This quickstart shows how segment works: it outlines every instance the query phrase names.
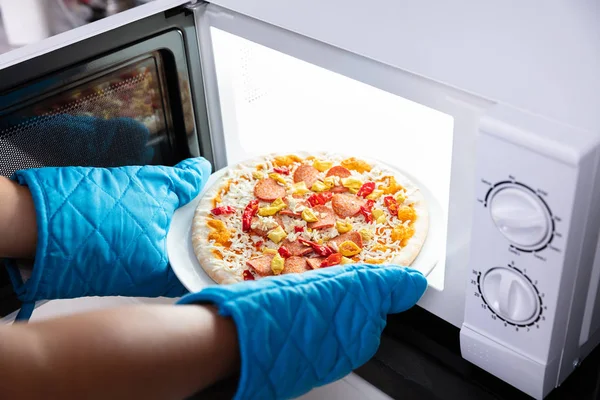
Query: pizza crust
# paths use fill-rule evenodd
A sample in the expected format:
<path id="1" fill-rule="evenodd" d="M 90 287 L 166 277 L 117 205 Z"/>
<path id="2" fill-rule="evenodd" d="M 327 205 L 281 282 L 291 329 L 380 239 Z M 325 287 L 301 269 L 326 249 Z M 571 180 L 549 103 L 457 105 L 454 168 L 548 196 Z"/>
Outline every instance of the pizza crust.
<path id="1" fill-rule="evenodd" d="M 264 164 L 268 159 L 282 155 L 292 154 L 304 159 L 310 156 L 323 159 L 327 159 L 333 155 L 329 153 L 288 152 L 280 154 L 273 154 L 249 160 L 231 167 L 226 173 L 205 192 L 196 209 L 192 224 L 192 243 L 195 254 L 201 266 L 213 281 L 219 284 L 229 284 L 243 281 L 243 277 L 233 269 L 226 266 L 212 253 L 220 248 L 210 244 L 208 238 L 211 230 L 207 225 L 213 206 L 213 200 L 230 181 L 233 173 L 245 169 L 254 170 L 257 164 Z M 378 161 L 359 157 L 372 166 L 376 166 L 389 171 L 409 192 L 412 203 L 418 217 L 414 223 L 414 233 L 402 250 L 391 259 L 384 262 L 382 266 L 393 264 L 407 267 L 411 265 L 420 253 L 427 237 L 429 226 L 429 214 L 426 202 L 422 193 L 409 178 L 392 167 Z M 254 198 L 252 191 L 248 194 L 249 200 Z M 342 155 L 335 154 L 336 157 L 349 158 Z"/>

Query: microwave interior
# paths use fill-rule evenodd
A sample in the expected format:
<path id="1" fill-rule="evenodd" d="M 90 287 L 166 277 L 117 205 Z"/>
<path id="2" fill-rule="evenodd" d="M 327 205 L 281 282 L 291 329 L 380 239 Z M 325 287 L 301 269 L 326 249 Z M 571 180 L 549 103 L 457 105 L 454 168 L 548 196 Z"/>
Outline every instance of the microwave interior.
<path id="1" fill-rule="evenodd" d="M 327 49 L 333 57 L 321 57 L 319 61 L 302 56 L 302 45 L 292 55 L 267 39 L 260 42 L 215 25 L 203 24 L 192 9 L 182 6 L 143 18 L 0 70 L 0 174 L 6 177 L 23 168 L 76 165 L 106 167 L 141 164 L 172 165 L 187 157 L 204 156 L 216 170 L 252 157 L 275 152 L 326 151 L 379 160 L 398 169 L 430 191 L 441 211 L 444 238 L 450 224 L 464 224 L 464 238 L 468 237 L 469 216 L 450 222 L 447 210 L 462 206 L 450 203 L 451 187 L 462 189 L 461 182 L 451 182 L 452 170 L 473 170 L 469 160 L 453 159 L 455 145 L 470 148 L 475 129 L 465 125 L 462 113 L 451 111 L 441 100 L 426 96 L 429 83 L 416 76 L 400 77 L 395 70 L 365 59 L 356 63 L 345 63 L 349 56 L 339 49 Z M 506 397 L 521 398 L 523 394 L 460 358 L 458 328 L 417 307 L 405 314 L 391 317 L 376 360 L 358 371 L 370 381 L 384 386 L 397 384 L 398 375 L 411 376 L 421 386 L 427 386 L 441 398 L 499 398 L 472 381 L 484 375 L 488 387 L 501 388 Z M 447 284 L 446 252 L 459 251 L 445 246 L 437 249 L 437 261 L 428 275 L 429 289 L 442 292 L 454 289 L 462 299 L 464 286 L 457 288 Z M 0 268 L 0 312 L 3 317 L 19 308 L 4 268 Z M 434 383 L 428 379 L 446 367 L 453 369 Z M 419 398 L 432 398 L 413 386 L 411 394 Z M 372 80 L 362 79 L 361 67 L 370 68 Z M 407 371 L 400 361 L 416 364 L 419 371 Z M 417 361 L 417 348 L 426 348 L 426 355 Z M 462 315 L 461 304 L 447 306 Z M 484 99 L 469 99 L 478 105 L 486 105 Z M 391 81 L 396 90 L 383 89 Z M 408 343 L 400 348 L 395 339 Z M 459 130 L 473 133 L 456 135 Z"/>

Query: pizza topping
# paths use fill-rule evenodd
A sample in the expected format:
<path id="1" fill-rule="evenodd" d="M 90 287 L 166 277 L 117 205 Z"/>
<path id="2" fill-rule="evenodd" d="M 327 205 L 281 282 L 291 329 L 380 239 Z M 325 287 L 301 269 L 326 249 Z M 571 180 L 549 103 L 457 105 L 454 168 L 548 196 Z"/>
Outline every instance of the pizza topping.
<path id="1" fill-rule="evenodd" d="M 298 167 L 294 173 L 293 179 L 295 183 L 301 182 L 305 182 L 307 187 L 311 188 L 318 179 L 319 171 L 314 167 L 309 165 L 303 164 Z"/>
<path id="2" fill-rule="evenodd" d="M 265 176 L 262 172 L 258 171 L 253 171 L 252 173 L 252 177 L 255 179 L 260 180 L 258 179 L 263 179 Z"/>
<path id="3" fill-rule="evenodd" d="M 231 232 L 227 228 L 223 221 L 216 219 L 209 219 L 207 224 L 210 229 L 210 233 L 208 235 L 208 240 L 211 240 L 218 244 L 222 246 L 227 246 L 230 244 L 231 236 Z"/>
<path id="4" fill-rule="evenodd" d="M 256 248 L 259 249 L 264 245 L 264 241 L 260 240 L 256 242 L 255 245 Z"/>
<path id="5" fill-rule="evenodd" d="M 364 216 L 365 220 L 367 223 L 371 223 L 373 220 L 372 209 L 375 203 L 371 200 L 367 200 L 365 204 L 360 207 L 360 213 Z"/>
<path id="6" fill-rule="evenodd" d="M 377 224 L 384 224 L 386 221 L 386 219 L 384 211 L 380 209 L 373 209 L 371 212 L 371 214 L 373 218 Z"/>
<path id="7" fill-rule="evenodd" d="M 301 218 L 301 213 L 297 213 L 290 210 L 282 210 L 281 212 L 280 210 L 280 215 L 285 216 L 287 216 L 293 218 Z"/>
<path id="8" fill-rule="evenodd" d="M 295 273 L 303 273 L 309 271 L 309 266 L 305 257 L 293 256 L 285 259 L 283 274 Z"/>
<path id="9" fill-rule="evenodd" d="M 244 281 L 252 280 L 256 280 L 255 279 L 253 275 L 250 270 L 244 270 L 243 273 L 243 277 Z"/>
<path id="10" fill-rule="evenodd" d="M 283 166 L 281 167 L 276 167 L 272 170 L 276 173 L 285 175 L 289 175 L 290 173 L 290 171 L 288 167 Z"/>
<path id="11" fill-rule="evenodd" d="M 285 266 L 285 259 L 278 254 L 276 254 L 272 259 L 270 264 L 271 270 L 275 275 L 280 275 L 283 270 Z"/>
<path id="12" fill-rule="evenodd" d="M 318 218 L 313 211 L 309 208 L 305 208 L 302 212 L 301 215 L 303 220 L 310 223 L 311 222 L 316 222 L 319 220 Z"/>
<path id="13" fill-rule="evenodd" d="M 277 244 L 278 243 L 285 238 L 286 238 L 287 234 L 284 229 L 280 226 L 276 228 L 271 230 L 267 235 L 267 237 L 275 243 Z"/>
<path id="14" fill-rule="evenodd" d="M 332 176 L 336 176 L 342 178 L 346 178 L 351 176 L 351 172 L 346 168 L 342 166 L 335 166 L 329 170 L 326 176 L 328 177 Z"/>
<path id="15" fill-rule="evenodd" d="M 356 197 L 349 194 L 335 194 L 332 198 L 332 207 L 335 213 L 341 218 L 352 217 L 356 215 L 360 212 L 363 201 Z"/>
<path id="16" fill-rule="evenodd" d="M 363 241 L 366 242 L 370 241 L 373 237 L 373 233 L 370 230 L 366 229 L 361 229 L 359 232 Z"/>
<path id="17" fill-rule="evenodd" d="M 274 201 L 279 198 L 283 198 L 286 194 L 286 189 L 282 186 L 277 183 L 277 181 L 271 178 L 262 179 L 255 185 L 254 192 L 254 196 L 261 200 L 270 202 Z"/>
<path id="18" fill-rule="evenodd" d="M 322 205 L 318 205 L 313 208 L 314 211 L 319 214 L 319 219 L 316 221 L 312 221 L 308 223 L 308 228 L 317 230 L 332 228 L 336 222 L 336 218 L 334 213 L 332 209 L 326 206 Z M 310 209 L 306 208 L 305 211 Z"/>
<path id="19" fill-rule="evenodd" d="M 358 172 L 359 173 L 370 172 L 372 168 L 369 164 L 364 161 L 351 157 L 341 162 L 341 165 L 349 170 L 353 170 Z"/>
<path id="20" fill-rule="evenodd" d="M 413 208 L 409 206 L 404 206 L 400 208 L 399 208 L 397 212 L 398 219 L 402 222 L 404 222 L 408 221 L 413 222 L 415 221 L 417 217 L 414 208 Z"/>
<path id="21" fill-rule="evenodd" d="M 317 181 L 312 185 L 311 190 L 314 192 L 322 192 L 327 190 L 330 189 L 325 183 L 320 181 Z"/>
<path id="22" fill-rule="evenodd" d="M 395 177 L 391 176 L 387 176 L 386 178 L 387 182 L 387 185 L 381 188 L 382 189 L 384 194 L 392 194 L 392 195 L 396 193 L 400 190 L 404 189 L 402 186 L 397 183 Z"/>
<path id="23" fill-rule="evenodd" d="M 285 246 L 280 246 L 278 250 L 279 255 L 284 258 L 288 258 L 293 255 L 291 253 Z"/>
<path id="24" fill-rule="evenodd" d="M 235 209 L 233 207 L 229 206 L 221 206 L 219 207 L 213 208 L 210 212 L 212 214 L 216 216 L 223 215 L 231 214 L 235 213 Z"/>
<path id="25" fill-rule="evenodd" d="M 343 178 L 341 179 L 342 185 L 348 189 L 351 193 L 356 194 L 357 194 L 361 187 L 362 187 L 363 183 L 360 179 L 352 177 L 347 177 L 349 178 Z"/>
<path id="26" fill-rule="evenodd" d="M 308 196 L 307 202 L 313 207 L 317 206 L 318 205 L 324 205 L 332 199 L 334 195 L 330 192 L 324 192 L 322 193 L 314 194 L 309 197 Z"/>
<path id="27" fill-rule="evenodd" d="M 348 232 L 352 230 L 352 224 L 349 222 L 345 220 L 340 220 L 336 221 L 336 228 L 339 233 L 344 233 Z"/>
<path id="28" fill-rule="evenodd" d="M 289 251 L 290 255 L 295 256 L 304 256 L 308 254 L 312 251 L 311 247 L 304 246 L 299 240 L 291 241 L 287 238 L 282 245 L 282 247 L 284 247 Z"/>
<path id="29" fill-rule="evenodd" d="M 258 215 L 263 216 L 271 216 L 282 210 L 287 207 L 287 206 L 284 201 L 280 198 L 278 198 L 270 204 L 270 206 L 259 208 L 258 213 Z"/>
<path id="30" fill-rule="evenodd" d="M 273 162 L 274 165 L 279 167 L 284 166 L 288 166 L 296 162 L 302 162 L 301 158 L 295 155 L 288 155 L 286 156 L 281 156 L 275 157 L 274 161 Z"/>
<path id="31" fill-rule="evenodd" d="M 399 208 L 397 200 L 392 196 L 388 196 L 384 197 L 384 203 L 387 208 L 392 215 L 395 216 L 398 214 Z"/>
<path id="32" fill-rule="evenodd" d="M 302 226 L 294 226 L 294 231 L 295 233 L 299 233 L 304 231 L 304 227 Z"/>
<path id="33" fill-rule="evenodd" d="M 400 242 L 401 245 L 404 246 L 408 243 L 408 241 L 414 234 L 414 227 L 408 226 L 402 224 L 397 226 L 392 230 L 391 235 L 391 239 L 396 242 Z"/>
<path id="34" fill-rule="evenodd" d="M 253 217 L 252 221 L 251 226 L 253 233 L 259 236 L 266 236 L 270 230 L 283 225 L 283 222 L 280 217 L 263 217 L 259 216 L 257 217 Z"/>
<path id="35" fill-rule="evenodd" d="M 301 195 L 303 195 L 309 192 L 309 190 L 304 181 L 300 182 L 298 182 L 294 184 L 292 190 L 292 194 Z"/>
<path id="36" fill-rule="evenodd" d="M 274 255 L 278 254 L 277 250 L 270 248 L 266 248 L 263 250 L 263 254 L 268 255 Z"/>
<path id="37" fill-rule="evenodd" d="M 310 258 L 306 259 L 308 265 L 312 270 L 320 268 L 321 264 L 321 262 L 326 258 L 320 257 L 316 257 L 318 258 Z"/>
<path id="38" fill-rule="evenodd" d="M 263 276 L 268 276 L 273 274 L 271 267 L 271 262 L 275 255 L 271 254 L 268 254 L 260 256 L 251 259 L 246 262 L 246 265 L 254 270 L 258 275 Z"/>
<path id="39" fill-rule="evenodd" d="M 324 172 L 332 167 L 333 163 L 328 161 L 314 160 L 313 165 L 319 172 Z"/>
<path id="40" fill-rule="evenodd" d="M 252 218 L 257 214 L 258 210 L 258 204 L 259 204 L 258 200 L 251 200 L 246 207 L 243 213 L 242 218 L 242 226 L 243 232 L 248 232 L 251 228 Z"/>
<path id="41" fill-rule="evenodd" d="M 342 259 L 342 255 L 339 253 L 334 253 L 329 256 L 324 260 L 320 263 L 320 268 L 328 267 L 338 265 L 341 263 Z"/>
<path id="42" fill-rule="evenodd" d="M 355 262 L 351 259 L 343 256 L 340 263 L 342 265 L 352 264 Z"/>
<path id="43" fill-rule="evenodd" d="M 281 184 L 285 186 L 286 184 L 286 180 L 280 174 L 276 173 L 270 173 L 269 176 L 272 179 Z"/>
<path id="44" fill-rule="evenodd" d="M 365 182 L 360 188 L 356 194 L 360 197 L 365 197 L 373 192 L 375 188 L 375 182 Z"/>
<path id="45" fill-rule="evenodd" d="M 372 193 L 366 196 L 366 199 L 373 200 L 375 201 L 376 200 L 383 194 L 383 190 L 374 190 Z"/>
<path id="46" fill-rule="evenodd" d="M 341 235 L 337 237 L 332 239 L 327 243 L 330 247 L 334 247 L 339 250 L 340 245 L 346 241 L 350 241 L 356 244 L 359 248 L 363 249 L 363 241 L 362 237 L 358 232 L 352 231 Z"/>
<path id="47" fill-rule="evenodd" d="M 321 245 L 315 242 L 306 240 L 302 238 L 297 238 L 299 239 L 297 240 L 306 245 L 311 246 L 311 247 L 315 253 L 321 256 L 326 257 L 332 254 L 333 254 L 333 250 L 327 246 Z"/>
<path id="48" fill-rule="evenodd" d="M 338 250 L 340 254 L 346 257 L 351 257 L 356 255 L 360 253 L 362 249 L 362 248 L 357 245 L 357 244 L 350 240 L 348 240 L 343 242 L 338 246 Z"/>

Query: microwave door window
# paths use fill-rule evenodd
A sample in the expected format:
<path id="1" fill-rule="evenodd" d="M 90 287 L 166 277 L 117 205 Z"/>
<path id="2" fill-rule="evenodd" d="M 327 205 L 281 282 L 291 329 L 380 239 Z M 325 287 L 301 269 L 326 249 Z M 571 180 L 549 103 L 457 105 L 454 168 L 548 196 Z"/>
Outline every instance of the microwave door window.
<path id="1" fill-rule="evenodd" d="M 61 166 L 72 165 L 109 167 L 135 164 L 164 163 L 171 152 L 169 121 L 159 53 L 155 53 L 116 68 L 88 78 L 56 93 L 52 93 L 9 111 L 0 117 L 0 175 L 9 176 L 18 169 L 48 166 Z"/>
<path id="2" fill-rule="evenodd" d="M 285 54 L 212 26 L 211 33 L 227 161 L 231 165 L 248 158 L 274 152 L 315 151 L 329 151 L 351 156 L 362 156 L 382 161 L 401 170 L 427 187 L 441 205 L 446 217 L 448 209 L 453 136 L 453 117 L 428 107 Z"/>

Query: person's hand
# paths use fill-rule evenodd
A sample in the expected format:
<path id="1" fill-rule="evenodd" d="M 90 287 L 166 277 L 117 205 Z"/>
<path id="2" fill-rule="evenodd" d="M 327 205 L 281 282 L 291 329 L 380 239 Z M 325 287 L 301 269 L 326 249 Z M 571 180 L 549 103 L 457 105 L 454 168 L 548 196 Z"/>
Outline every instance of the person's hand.
<path id="1" fill-rule="evenodd" d="M 169 266 L 166 251 L 166 237 L 174 211 L 196 197 L 208 179 L 211 169 L 209 162 L 202 157 L 186 160 L 173 167 L 157 166 L 132 166 L 115 168 L 55 167 L 17 171 L 13 178 L 30 189 L 35 206 L 37 229 L 37 246 L 31 278 L 24 283 L 15 264 L 11 262 L 8 268 L 16 293 L 21 301 L 30 304 L 38 300 L 114 295 L 152 297 L 163 296 L 176 297 L 187 293 Z"/>
<path id="2" fill-rule="evenodd" d="M 179 304 L 215 303 L 221 315 L 231 317 L 236 324 L 241 356 L 241 372 L 236 399 L 282 399 L 298 397 L 316 387 L 338 380 L 366 362 L 374 355 L 379 345 L 387 314 L 402 312 L 413 306 L 423 294 L 427 286 L 426 278 L 416 270 L 394 266 L 353 265 L 328 268 L 299 274 L 292 274 L 229 285 L 214 286 L 181 298 Z"/>

